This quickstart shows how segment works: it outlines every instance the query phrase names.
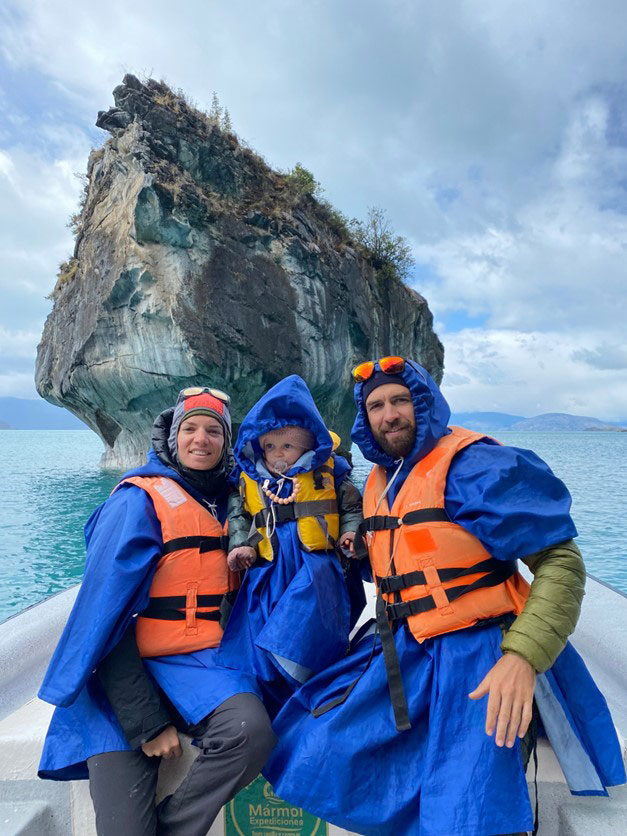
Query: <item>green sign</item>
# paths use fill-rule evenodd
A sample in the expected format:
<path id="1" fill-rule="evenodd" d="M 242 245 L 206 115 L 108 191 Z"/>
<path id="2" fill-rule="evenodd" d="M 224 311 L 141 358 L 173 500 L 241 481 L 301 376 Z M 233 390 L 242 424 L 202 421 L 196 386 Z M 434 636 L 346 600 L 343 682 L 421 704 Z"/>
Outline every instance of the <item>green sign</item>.
<path id="1" fill-rule="evenodd" d="M 225 836 L 328 836 L 327 824 L 320 819 L 305 812 L 302 808 L 289 804 L 276 796 L 271 786 L 262 776 L 258 776 L 249 786 L 240 791 L 225 809 Z"/>

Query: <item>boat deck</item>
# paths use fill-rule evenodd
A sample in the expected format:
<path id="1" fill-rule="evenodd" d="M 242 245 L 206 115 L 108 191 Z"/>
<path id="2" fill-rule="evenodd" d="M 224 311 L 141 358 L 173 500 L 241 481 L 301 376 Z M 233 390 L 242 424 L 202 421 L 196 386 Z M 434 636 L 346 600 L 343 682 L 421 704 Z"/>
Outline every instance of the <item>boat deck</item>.
<path id="1" fill-rule="evenodd" d="M 0 834 L 8 836 L 95 836 L 94 816 L 87 782 L 50 782 L 37 779 L 36 774 L 43 741 L 53 708 L 35 697 L 47 664 L 76 595 L 76 586 L 0 624 Z M 590 578 L 582 616 L 572 640 L 608 701 L 615 724 L 624 737 L 627 732 L 627 597 Z M 540 741 L 538 781 L 540 819 L 539 836 L 606 836 L 627 833 L 627 787 L 610 789 L 610 799 L 595 797 L 573 797 L 569 792 L 558 763 L 548 743 Z M 177 762 L 165 761 L 160 774 L 159 793 L 164 796 L 176 786 L 196 752 L 187 742 L 184 757 Z M 221 813 L 207 836 L 221 836 L 225 833 L 224 818 Z M 348 832 L 329 824 L 328 836 L 339 836 Z M 532 802 L 534 792 L 532 766 L 528 775 Z M 623 755 L 627 754 L 623 739 Z"/>

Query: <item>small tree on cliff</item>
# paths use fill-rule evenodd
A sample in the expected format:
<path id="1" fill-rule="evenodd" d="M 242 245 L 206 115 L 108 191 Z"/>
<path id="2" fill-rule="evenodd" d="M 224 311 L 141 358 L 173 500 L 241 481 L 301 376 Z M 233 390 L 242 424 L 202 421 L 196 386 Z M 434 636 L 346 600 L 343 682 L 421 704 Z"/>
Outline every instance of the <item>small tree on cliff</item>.
<path id="1" fill-rule="evenodd" d="M 315 197 L 319 197 L 322 192 L 320 184 L 315 178 L 312 172 L 299 163 L 296 164 L 285 176 L 286 183 L 290 191 L 298 196 L 307 195 Z"/>
<path id="2" fill-rule="evenodd" d="M 216 92 L 214 90 L 212 97 L 212 102 L 210 110 L 208 116 L 210 122 L 218 127 L 220 127 L 222 116 L 222 109 L 219 102 L 219 99 Z"/>
<path id="3" fill-rule="evenodd" d="M 233 133 L 233 127 L 231 118 L 228 110 L 225 106 L 222 116 L 221 123 L 221 128 L 223 132 L 228 133 Z"/>
<path id="4" fill-rule="evenodd" d="M 370 207 L 365 222 L 354 218 L 349 223 L 353 237 L 375 269 L 379 277 L 384 278 L 396 277 L 402 280 L 407 279 L 414 262 L 409 244 L 405 238 L 399 235 L 395 235 L 384 210 L 377 207 Z"/>

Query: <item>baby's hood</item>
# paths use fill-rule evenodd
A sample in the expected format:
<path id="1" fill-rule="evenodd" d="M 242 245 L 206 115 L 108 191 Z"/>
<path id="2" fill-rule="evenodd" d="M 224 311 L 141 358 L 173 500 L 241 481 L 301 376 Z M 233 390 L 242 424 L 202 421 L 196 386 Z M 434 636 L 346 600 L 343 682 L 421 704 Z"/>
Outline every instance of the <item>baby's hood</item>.
<path id="1" fill-rule="evenodd" d="M 313 456 L 306 470 L 313 470 L 326 462 L 330 456 L 333 448 L 332 438 L 317 408 L 305 381 L 297 375 L 290 375 L 271 388 L 251 409 L 245 417 L 240 427 L 234 452 L 237 463 L 246 474 L 257 481 L 262 479 L 256 467 L 256 460 L 262 456 L 258 438 L 267 432 L 287 426 L 298 426 L 309 430 L 315 439 Z M 303 467 L 294 466 L 287 472 L 291 475 L 305 471 Z"/>

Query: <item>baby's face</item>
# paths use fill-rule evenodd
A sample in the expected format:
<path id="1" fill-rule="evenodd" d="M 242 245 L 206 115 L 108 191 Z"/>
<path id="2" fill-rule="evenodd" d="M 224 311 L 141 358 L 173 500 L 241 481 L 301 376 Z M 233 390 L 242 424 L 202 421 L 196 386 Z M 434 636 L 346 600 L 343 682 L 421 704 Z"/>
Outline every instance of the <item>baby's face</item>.
<path id="1" fill-rule="evenodd" d="M 280 436 L 272 438 L 270 433 L 270 437 L 264 438 L 262 449 L 264 460 L 269 469 L 276 473 L 281 474 L 287 471 L 300 457 L 305 452 L 303 448 L 298 446 L 291 442 L 282 440 Z"/>

